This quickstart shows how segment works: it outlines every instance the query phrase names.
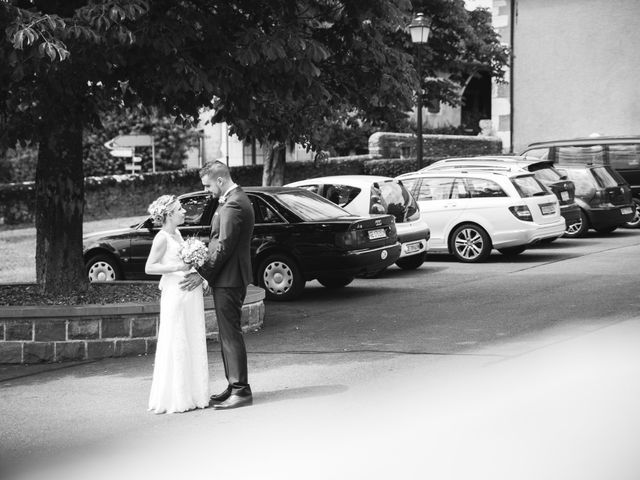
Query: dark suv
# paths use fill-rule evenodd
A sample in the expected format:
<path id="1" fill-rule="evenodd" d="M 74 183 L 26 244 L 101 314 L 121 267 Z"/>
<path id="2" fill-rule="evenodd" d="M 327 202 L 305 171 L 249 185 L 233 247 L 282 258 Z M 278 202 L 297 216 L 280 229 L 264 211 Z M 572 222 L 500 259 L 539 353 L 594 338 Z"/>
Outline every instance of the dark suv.
<path id="1" fill-rule="evenodd" d="M 625 225 L 630 228 L 640 228 L 640 136 L 594 136 L 588 137 L 532 143 L 521 154 L 528 158 L 546 159 L 553 162 L 557 166 L 578 164 L 583 165 L 607 165 L 615 169 L 629 184 L 633 195 L 634 215 Z"/>
<path id="2" fill-rule="evenodd" d="M 583 237 L 590 227 L 601 233 L 610 233 L 633 219 L 635 210 L 629 185 L 618 173 L 609 166 L 579 165 L 557 166 L 558 171 L 567 176 L 575 185 L 576 202 L 580 208 L 580 221 L 567 228 L 565 237 Z"/>

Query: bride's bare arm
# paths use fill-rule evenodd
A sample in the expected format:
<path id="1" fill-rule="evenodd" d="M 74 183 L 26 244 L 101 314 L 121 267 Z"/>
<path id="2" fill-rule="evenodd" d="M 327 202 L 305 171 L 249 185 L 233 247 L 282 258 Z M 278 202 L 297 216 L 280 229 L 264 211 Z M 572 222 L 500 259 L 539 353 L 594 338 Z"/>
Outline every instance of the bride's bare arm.
<path id="1" fill-rule="evenodd" d="M 151 275 L 160 275 L 162 274 L 188 270 L 189 267 L 182 262 L 178 262 L 171 264 L 160 263 L 167 247 L 167 239 L 165 235 L 156 235 L 153 241 L 150 253 L 145 266 L 145 273 Z"/>

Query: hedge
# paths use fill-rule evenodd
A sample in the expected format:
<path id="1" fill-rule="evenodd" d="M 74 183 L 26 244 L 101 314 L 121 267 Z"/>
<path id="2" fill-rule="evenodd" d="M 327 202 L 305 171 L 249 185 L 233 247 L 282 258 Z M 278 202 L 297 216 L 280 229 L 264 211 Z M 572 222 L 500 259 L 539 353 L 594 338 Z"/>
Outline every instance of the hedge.
<path id="1" fill-rule="evenodd" d="M 114 175 L 98 177 L 86 177 L 85 182 L 85 221 L 133 216 L 145 215 L 147 207 L 154 199 L 163 194 L 180 194 L 203 189 L 197 169 L 184 169 L 174 171 L 127 175 Z M 408 158 L 381 158 L 373 154 L 334 158 L 315 162 L 288 162 L 285 169 L 285 183 L 311 178 L 330 175 L 353 175 L 364 174 L 394 177 L 417 169 L 417 162 L 413 155 Z M 475 137 L 429 135 L 426 139 L 430 147 L 425 148 L 424 165 L 451 155 L 457 150 L 461 156 L 498 153 L 501 147 L 499 140 Z M 0 224 L 15 224 L 33 223 L 35 209 L 34 182 L 0 185 Z M 415 136 L 408 134 L 374 134 L 370 140 L 370 150 L 390 148 L 396 149 L 409 148 L 412 139 L 415 146 Z M 231 167 L 232 178 L 241 186 L 261 186 L 263 165 Z"/>

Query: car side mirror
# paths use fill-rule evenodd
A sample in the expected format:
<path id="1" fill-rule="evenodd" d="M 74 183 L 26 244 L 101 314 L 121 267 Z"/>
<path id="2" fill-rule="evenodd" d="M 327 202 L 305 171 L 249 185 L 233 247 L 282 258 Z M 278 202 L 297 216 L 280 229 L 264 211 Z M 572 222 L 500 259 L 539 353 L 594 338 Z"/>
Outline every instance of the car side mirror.
<path id="1" fill-rule="evenodd" d="M 154 222 L 152 217 L 149 217 L 143 222 L 142 227 L 143 227 L 149 230 L 152 230 L 154 226 Z"/>

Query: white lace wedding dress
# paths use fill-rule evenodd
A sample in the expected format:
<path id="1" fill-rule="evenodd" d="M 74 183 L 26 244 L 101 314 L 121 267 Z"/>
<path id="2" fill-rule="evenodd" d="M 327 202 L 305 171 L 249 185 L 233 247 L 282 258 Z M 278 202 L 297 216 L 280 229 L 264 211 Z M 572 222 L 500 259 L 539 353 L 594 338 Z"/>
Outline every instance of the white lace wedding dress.
<path id="1" fill-rule="evenodd" d="M 182 412 L 196 408 L 205 408 L 209 402 L 209 380 L 203 300 L 203 291 L 201 286 L 191 291 L 183 291 L 178 284 L 184 276 L 184 272 L 175 272 L 162 275 L 159 286 L 161 290 L 160 321 L 153 376 L 148 409 L 156 413 L 169 413 Z M 165 235 L 167 239 L 167 247 L 161 263 L 176 263 L 179 259 L 178 253 L 182 238 L 177 238 L 161 229 L 157 235 Z"/>

